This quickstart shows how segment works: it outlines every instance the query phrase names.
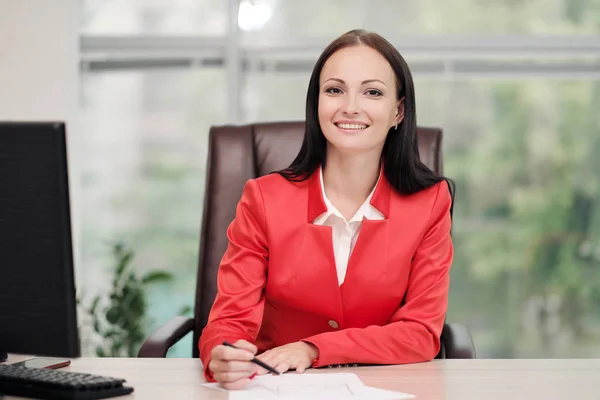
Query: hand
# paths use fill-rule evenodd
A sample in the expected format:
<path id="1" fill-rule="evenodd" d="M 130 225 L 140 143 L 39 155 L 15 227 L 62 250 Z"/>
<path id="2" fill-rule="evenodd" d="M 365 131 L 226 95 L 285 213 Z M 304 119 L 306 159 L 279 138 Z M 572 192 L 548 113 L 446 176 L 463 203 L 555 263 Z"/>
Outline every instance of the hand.
<path id="1" fill-rule="evenodd" d="M 250 343 L 244 340 L 237 340 L 234 344 L 237 348 L 220 345 L 214 347 L 211 353 L 212 358 L 208 366 L 213 375 L 214 379 L 222 385 L 225 389 L 232 390 L 243 389 L 250 381 L 250 376 L 257 374 L 258 366 L 250 361 L 257 352 L 257 347 Z"/>
<path id="2" fill-rule="evenodd" d="M 291 369 L 295 369 L 297 373 L 303 373 L 306 369 L 311 367 L 314 360 L 318 357 L 319 351 L 317 347 L 309 343 L 300 341 L 292 343 L 269 350 L 256 357 L 257 358 L 275 368 L 278 372 L 283 373 Z M 269 372 L 259 367 L 259 374 L 264 374 Z"/>

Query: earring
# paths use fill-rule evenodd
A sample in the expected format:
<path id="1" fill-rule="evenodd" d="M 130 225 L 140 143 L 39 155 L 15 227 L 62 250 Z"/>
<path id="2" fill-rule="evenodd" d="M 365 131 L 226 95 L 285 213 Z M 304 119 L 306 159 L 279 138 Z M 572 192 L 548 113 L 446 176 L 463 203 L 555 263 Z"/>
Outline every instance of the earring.
<path id="1" fill-rule="evenodd" d="M 395 130 L 397 130 L 398 126 L 398 122 L 396 122 L 395 126 Z"/>

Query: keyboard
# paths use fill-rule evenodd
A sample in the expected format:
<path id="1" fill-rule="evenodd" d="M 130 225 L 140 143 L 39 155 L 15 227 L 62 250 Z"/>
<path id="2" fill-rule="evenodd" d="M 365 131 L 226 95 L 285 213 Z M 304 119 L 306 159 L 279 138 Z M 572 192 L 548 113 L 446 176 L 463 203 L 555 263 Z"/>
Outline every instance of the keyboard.
<path id="1" fill-rule="evenodd" d="M 10 395 L 37 399 L 60 400 L 88 400 L 109 398 L 128 394 L 133 392 L 133 388 L 124 386 L 125 380 L 89 374 L 48 369 L 9 365 L 0 365 L 0 399 L 4 395 Z"/>

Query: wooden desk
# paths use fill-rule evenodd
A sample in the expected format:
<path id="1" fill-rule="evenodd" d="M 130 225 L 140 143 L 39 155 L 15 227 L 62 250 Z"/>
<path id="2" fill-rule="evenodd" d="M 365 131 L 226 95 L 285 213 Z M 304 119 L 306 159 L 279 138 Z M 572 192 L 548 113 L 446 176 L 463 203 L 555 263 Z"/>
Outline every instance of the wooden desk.
<path id="1" fill-rule="evenodd" d="M 437 360 L 427 363 L 398 366 L 311 370 L 310 373 L 355 372 L 367 385 L 415 394 L 418 400 L 440 399 L 449 400 L 501 400 L 538 399 L 542 400 L 565 399 L 600 399 L 600 360 L 585 359 L 573 360 Z M 82 358 L 73 361 L 71 366 L 63 369 L 124 378 L 135 390 L 132 395 L 118 398 L 123 400 L 134 399 L 216 399 L 222 397 L 198 385 L 203 382 L 201 362 L 197 359 L 185 359 Z M 8 362 L 17 362 L 19 358 L 12 356 Z"/>

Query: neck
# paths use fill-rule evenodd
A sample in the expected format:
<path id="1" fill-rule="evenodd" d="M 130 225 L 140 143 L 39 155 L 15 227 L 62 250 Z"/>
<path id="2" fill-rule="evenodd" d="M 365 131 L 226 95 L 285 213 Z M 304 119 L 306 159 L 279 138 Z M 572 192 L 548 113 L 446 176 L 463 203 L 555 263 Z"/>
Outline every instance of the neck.
<path id="1" fill-rule="evenodd" d="M 372 154 L 343 154 L 332 149 L 328 149 L 326 166 L 323 171 L 323 176 L 325 191 L 328 197 L 345 198 L 357 202 L 362 202 L 366 199 L 377 183 L 381 168 L 380 152 L 375 152 Z"/>

